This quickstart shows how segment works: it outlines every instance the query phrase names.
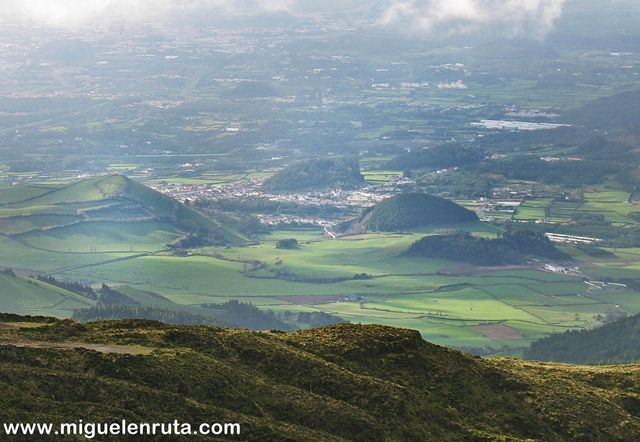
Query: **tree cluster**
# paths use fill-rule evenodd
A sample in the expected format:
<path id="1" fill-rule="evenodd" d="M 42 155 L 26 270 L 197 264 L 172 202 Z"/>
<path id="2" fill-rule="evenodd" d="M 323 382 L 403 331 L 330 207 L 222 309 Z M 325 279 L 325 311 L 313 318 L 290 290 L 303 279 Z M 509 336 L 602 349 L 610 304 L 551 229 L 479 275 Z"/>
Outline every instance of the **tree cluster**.
<path id="1" fill-rule="evenodd" d="M 411 245 L 407 252 L 408 255 L 448 260 L 486 266 L 492 266 L 518 264 L 524 263 L 532 257 L 541 257 L 549 259 L 564 259 L 568 257 L 557 249 L 543 233 L 528 231 L 507 231 L 500 238 L 492 239 L 477 237 L 465 232 L 446 235 L 437 235 L 424 237 Z"/>

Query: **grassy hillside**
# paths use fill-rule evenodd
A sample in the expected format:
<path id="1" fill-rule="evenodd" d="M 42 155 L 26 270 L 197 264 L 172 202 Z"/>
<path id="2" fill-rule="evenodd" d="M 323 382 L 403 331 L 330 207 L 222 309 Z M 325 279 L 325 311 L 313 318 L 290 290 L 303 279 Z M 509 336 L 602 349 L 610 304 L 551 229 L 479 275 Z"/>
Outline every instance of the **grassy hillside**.
<path id="1" fill-rule="evenodd" d="M 432 225 L 439 225 L 456 224 L 477 221 L 478 217 L 475 213 L 453 202 L 439 197 L 417 193 L 407 193 L 398 195 L 382 202 L 375 206 L 364 218 L 362 222 L 365 228 L 371 231 L 395 231 Z"/>
<path id="2" fill-rule="evenodd" d="M 4 191 L 0 191 L 0 205 L 0 233 L 26 246 L 45 251 L 71 253 L 140 251 L 147 252 L 162 250 L 164 246 L 187 234 L 197 233 L 214 241 L 230 244 L 242 244 L 246 241 L 237 233 L 191 208 L 124 176 L 115 175 L 104 177 L 95 177 L 62 187 L 37 192 L 23 191 L 24 198 L 19 199 L 15 190 L 2 197 Z"/>
<path id="3" fill-rule="evenodd" d="M 94 304 L 92 300 L 47 283 L 26 277 L 9 275 L 4 273 L 0 273 L 0 311 L 26 315 L 38 315 L 42 314 L 53 315 L 60 317 L 68 317 L 74 309 L 90 307 Z"/>
<path id="4" fill-rule="evenodd" d="M 640 314 L 627 318 L 621 319 L 591 330 L 575 330 L 549 336 L 533 342 L 524 356 L 529 359 L 585 364 L 619 363 L 633 363 L 640 362 Z"/>
<path id="5" fill-rule="evenodd" d="M 116 287 L 127 284 L 140 290 L 156 292 L 178 304 L 224 303 L 233 298 L 275 311 L 327 312 L 355 323 L 371 323 L 417 329 L 430 341 L 443 345 L 499 349 L 505 346 L 525 349 L 534 340 L 548 334 L 574 328 L 592 328 L 597 322 L 593 316 L 604 315 L 612 309 L 634 314 L 640 312 L 640 298 L 634 290 L 607 289 L 588 294 L 589 288 L 580 277 L 547 273 L 535 270 L 540 264 L 517 269 L 475 269 L 455 262 L 405 256 L 404 252 L 416 241 L 434 229 L 426 228 L 411 234 L 370 234 L 344 237 L 336 240 L 323 240 L 320 231 L 302 237 L 303 231 L 288 231 L 266 236 L 260 244 L 247 247 L 223 248 L 207 248 L 201 251 L 211 256 L 141 256 L 133 259 L 113 261 L 54 273 L 58 278 L 88 282 L 105 283 Z M 301 246 L 294 250 L 276 249 L 275 244 L 280 238 L 298 237 Z M 470 223 L 467 227 L 477 236 L 496 236 L 489 228 L 479 223 Z M 372 279 L 354 279 L 354 274 L 369 274 Z M 51 263 L 43 260 L 42 265 L 57 264 L 62 257 L 55 255 L 57 260 Z M 265 263 L 253 272 L 251 262 Z"/>
<path id="6" fill-rule="evenodd" d="M 415 329 L 432 342 L 492 355 L 507 346 L 513 353 L 525 350 L 531 342 L 546 335 L 576 328 L 593 328 L 601 323 L 597 318 L 612 312 L 631 315 L 640 313 L 640 296 L 637 287 L 593 289 L 582 279 L 636 278 L 640 267 L 640 249 L 600 247 L 607 253 L 594 258 L 577 248 L 561 247 L 583 271 L 583 276 L 560 275 L 538 271 L 540 262 L 518 268 L 498 269 L 479 268 L 457 261 L 407 256 L 404 252 L 420 238 L 442 232 L 441 225 L 407 229 L 402 233 L 371 233 L 327 239 L 319 228 L 289 228 L 258 236 L 260 243 L 239 247 L 193 247 L 187 256 L 171 255 L 164 248 L 167 240 L 180 234 L 169 220 L 132 221 L 152 211 L 127 199 L 117 209 L 102 201 L 53 205 L 56 211 L 68 210 L 65 216 L 53 216 L 45 201 L 38 202 L 37 210 L 45 210 L 45 214 L 11 218 L 0 226 L 13 228 L 17 232 L 0 236 L 0 268 L 11 267 L 23 274 L 49 274 L 61 280 L 99 287 L 103 283 L 116 287 L 127 285 L 141 291 L 157 293 L 171 301 L 168 307 L 163 300 L 140 294 L 139 301 L 162 309 L 187 308 L 203 304 L 222 304 L 234 299 L 279 313 L 327 313 L 355 323 L 387 325 Z M 613 223 L 607 230 L 634 223 L 631 213 L 640 211 L 640 204 L 629 202 L 630 193 L 604 188 L 587 191 L 584 204 L 549 199 L 526 200 L 515 217 L 546 216 L 569 223 L 574 215 L 600 213 Z M 5 196 L 12 204 L 3 204 L 0 208 L 33 212 L 35 206 L 17 203 L 29 198 L 38 198 L 55 189 L 14 186 Z M 456 230 L 468 231 L 477 237 L 495 238 L 501 229 L 486 223 L 473 222 L 454 226 Z M 73 309 L 61 310 L 51 301 L 41 314 L 70 317 Z M 276 249 L 279 239 L 296 238 L 300 244 L 296 250 Z M 112 178 L 114 190 L 105 192 L 113 203 L 126 180 Z M 68 224 L 76 219 L 84 220 L 78 226 L 41 230 L 49 224 Z M 129 222 L 113 221 L 132 211 L 136 213 Z M 540 229 L 554 229 L 552 225 L 540 223 Z M 81 213 L 88 207 L 88 222 Z M 108 233 L 103 236 L 92 232 L 96 229 Z M 2 294 L 19 298 L 19 293 Z M 138 192 L 130 186 L 126 193 Z"/>
<path id="7" fill-rule="evenodd" d="M 54 270 L 84 268 L 107 262 L 117 262 L 164 251 L 167 245 L 187 235 L 200 235 L 212 243 L 240 245 L 246 243 L 244 239 L 225 226 L 162 194 L 122 176 L 97 177 L 60 187 L 35 187 L 13 188 L 0 190 L 0 267 L 10 267 L 21 270 L 23 274 L 49 273 Z M 0 278 L 0 310 L 24 314 L 45 314 L 58 317 L 69 317 L 75 309 L 91 307 L 94 301 L 45 283 L 20 276 L 11 278 L 6 275 Z M 104 281 L 82 277 L 77 278 L 88 283 Z"/>
<path id="8" fill-rule="evenodd" d="M 168 326 L 151 322 L 112 322 L 84 324 L 41 320 L 35 323 L 25 318 L 0 316 L 0 382 L 4 406 L 0 408 L 1 421 L 73 421 L 79 419 L 95 422 L 127 420 L 158 422 L 240 422 L 243 440 L 287 441 L 484 440 L 596 441 L 635 440 L 640 436 L 640 366 L 594 368 L 536 363 L 507 359 L 483 360 L 424 342 L 417 332 L 378 326 L 343 325 L 294 333 L 253 332 L 230 329 Z"/>

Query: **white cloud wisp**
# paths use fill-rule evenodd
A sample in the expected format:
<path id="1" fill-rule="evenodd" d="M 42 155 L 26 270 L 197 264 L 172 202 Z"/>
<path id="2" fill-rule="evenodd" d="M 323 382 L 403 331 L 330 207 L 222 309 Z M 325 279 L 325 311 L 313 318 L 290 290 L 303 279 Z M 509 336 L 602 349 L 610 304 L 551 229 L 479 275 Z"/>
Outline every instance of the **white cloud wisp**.
<path id="1" fill-rule="evenodd" d="M 452 30 L 456 32 L 474 31 L 490 27 L 514 34 L 524 34 L 539 37 L 546 35 L 553 27 L 562 14 L 565 0 L 395 0 L 389 3 L 378 23 L 384 26 L 393 26 L 414 32 L 426 34 L 440 30 Z"/>
<path id="2" fill-rule="evenodd" d="M 208 17 L 212 19 L 283 12 L 303 15 L 307 13 L 344 11 L 349 8 L 355 11 L 368 11 L 369 17 L 358 17 L 360 22 L 401 29 L 414 33 L 426 34 L 443 30 L 460 32 L 493 28 L 511 33 L 543 36 L 551 30 L 557 20 L 561 17 L 565 0 L 355 0 L 329 1 L 320 4 L 309 0 L 0 0 L 0 18 L 48 26 L 72 28 L 113 21 L 139 22 L 149 20 L 169 20 L 173 17 L 197 19 L 201 22 Z"/>

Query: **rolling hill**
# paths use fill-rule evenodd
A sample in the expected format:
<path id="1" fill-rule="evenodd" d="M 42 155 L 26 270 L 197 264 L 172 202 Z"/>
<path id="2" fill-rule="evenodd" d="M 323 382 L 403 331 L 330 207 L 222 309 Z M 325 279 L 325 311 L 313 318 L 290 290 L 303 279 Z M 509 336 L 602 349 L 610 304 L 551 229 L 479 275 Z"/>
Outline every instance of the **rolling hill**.
<path id="1" fill-rule="evenodd" d="M 187 235 L 197 234 L 212 242 L 237 245 L 246 242 L 243 237 L 231 229 L 191 208 L 124 176 L 115 175 L 92 178 L 62 187 L 36 192 L 25 192 L 22 199 L 13 191 L 0 199 L 8 202 L 0 204 L 0 234 L 23 245 L 37 250 L 63 253 L 114 252 L 151 252 L 162 250 L 167 244 Z"/>
<path id="2" fill-rule="evenodd" d="M 631 127 L 638 123 L 637 116 L 640 109 L 640 90 L 630 90 L 606 97 L 600 98 L 569 112 L 563 117 L 568 123 L 578 125 L 590 127 L 612 129 L 623 129 Z M 606 114 L 606 118 L 601 117 Z"/>
<path id="3" fill-rule="evenodd" d="M 205 216 L 196 210 L 123 176 L 116 175 L 92 178 L 61 187 L 46 187 L 30 186 L 0 189 L 0 243 L 2 248 L 0 267 L 11 267 L 18 270 L 18 276 L 0 275 L 0 311 L 24 314 L 43 314 L 59 317 L 69 317 L 75 309 L 93 307 L 95 301 L 72 291 L 20 275 L 29 274 L 45 274 L 55 270 L 86 267 L 101 263 L 116 262 L 165 251 L 168 245 L 186 237 L 199 237 L 203 243 L 239 245 L 246 243 L 245 239 L 224 224 Z M 88 283 L 103 282 L 92 278 Z"/>
<path id="4" fill-rule="evenodd" d="M 59 287 L 27 277 L 10 275 L 7 271 L 0 273 L 0 311 L 26 315 L 55 315 L 59 317 L 69 317 L 75 309 L 92 307 L 96 301 Z"/>
<path id="5" fill-rule="evenodd" d="M 88 422 L 118 422 L 123 419 L 138 422 L 235 422 L 240 423 L 242 440 L 287 441 L 373 441 L 398 440 L 478 441 L 497 440 L 567 441 L 572 440 L 609 441 L 637 440 L 640 436 L 640 366 L 581 367 L 501 359 L 485 360 L 424 342 L 418 332 L 381 326 L 341 325 L 293 333 L 251 331 L 205 327 L 177 327 L 149 321 L 117 321 L 83 324 L 39 318 L 26 318 L 4 315 L 0 317 L 0 387 L 3 392 L 0 420 L 4 422 L 72 422 L 82 419 Z M 100 440 L 123 440 L 120 435 Z"/>
<path id="6" fill-rule="evenodd" d="M 328 158 L 303 161 L 299 162 L 283 169 L 265 181 L 263 187 L 266 191 L 277 192 L 321 190 L 332 188 L 354 188 L 363 185 L 365 181 L 363 176 L 360 172 L 360 167 L 357 159 L 341 158 Z"/>
<path id="7" fill-rule="evenodd" d="M 475 165 L 484 159 L 486 154 L 482 149 L 465 147 L 459 144 L 446 144 L 420 150 L 415 150 L 401 155 L 386 163 L 385 167 L 390 170 L 401 170 L 428 169 L 433 170 L 441 168 L 447 168 L 456 166 L 461 167 Z"/>
<path id="8" fill-rule="evenodd" d="M 584 364 L 623 363 L 635 363 L 640 362 L 640 315 L 635 315 L 589 330 L 574 330 L 552 335 L 533 342 L 524 355 L 528 359 Z"/>
<path id="9" fill-rule="evenodd" d="M 363 216 L 360 222 L 365 229 L 371 231 L 396 231 L 427 226 L 444 225 L 452 225 L 478 221 L 477 214 L 451 201 L 435 196 L 419 193 L 401 194 L 381 202 Z"/>

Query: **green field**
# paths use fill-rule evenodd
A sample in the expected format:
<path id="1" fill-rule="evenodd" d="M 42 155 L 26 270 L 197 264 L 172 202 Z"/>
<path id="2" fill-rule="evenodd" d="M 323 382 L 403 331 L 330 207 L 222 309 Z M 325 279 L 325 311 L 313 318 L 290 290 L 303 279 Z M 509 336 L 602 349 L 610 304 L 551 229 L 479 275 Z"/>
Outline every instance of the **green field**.
<path id="1" fill-rule="evenodd" d="M 614 187 L 600 186 L 584 192 L 583 196 L 584 202 L 577 202 L 546 198 L 528 199 L 517 209 L 513 217 L 514 220 L 562 223 L 571 222 L 577 215 L 602 215 L 606 221 L 610 222 L 615 226 L 626 226 L 636 224 L 630 216 L 631 213 L 640 211 L 640 204 L 636 202 L 630 202 L 630 193 L 619 190 Z"/>
<path id="2" fill-rule="evenodd" d="M 637 293 L 622 289 L 610 298 L 592 295 L 587 285 L 578 277 L 550 274 L 531 268 L 517 268 L 498 271 L 478 270 L 471 274 L 454 263 L 412 258 L 401 256 L 404 249 L 421 234 L 371 234 L 331 241 L 321 240 L 310 232 L 300 235 L 315 238 L 295 250 L 276 250 L 273 240 L 265 240 L 259 245 L 226 249 L 204 249 L 199 251 L 208 254 L 188 257 L 150 256 L 60 271 L 59 276 L 98 283 L 121 284 L 159 293 L 177 304 L 189 305 L 238 299 L 279 311 L 322 311 L 338 315 L 353 322 L 384 324 L 418 329 L 428 339 L 439 344 L 499 348 L 503 346 L 518 348 L 546 334 L 577 327 L 592 327 L 596 325 L 595 316 L 621 309 L 629 313 L 640 313 L 640 298 Z M 263 268 L 251 272 L 251 261 L 265 263 Z M 351 280 L 356 273 L 367 273 L 371 279 Z M 284 269 L 288 278 L 279 277 L 274 271 Z M 296 231 L 288 231 L 276 237 L 295 236 Z"/>
<path id="3" fill-rule="evenodd" d="M 640 294 L 624 288 L 596 290 L 584 283 L 583 278 L 635 275 L 640 271 L 640 249 L 614 250 L 616 256 L 580 263 L 584 274 L 577 276 L 553 274 L 539 270 L 543 263 L 526 266 L 489 269 L 403 255 L 410 244 L 424 236 L 441 232 L 442 227 L 421 228 L 409 233 L 377 233 L 348 236 L 329 241 L 318 228 L 289 228 L 260 236 L 255 244 L 239 242 L 229 247 L 198 247 L 187 256 L 171 256 L 165 246 L 195 226 L 219 226 L 215 221 L 156 193 L 113 178 L 97 179 L 59 188 L 10 188 L 0 192 L 0 244 L 0 267 L 12 267 L 22 275 L 42 273 L 97 286 L 103 283 L 123 287 L 123 291 L 143 303 L 165 307 L 179 305 L 195 308 L 200 304 L 238 299 L 277 311 L 320 311 L 334 314 L 352 322 L 390 325 L 417 329 L 430 341 L 453 346 L 507 348 L 517 349 L 542 336 L 554 332 L 597 325 L 596 317 L 614 313 L 640 314 Z M 23 313 L 28 311 L 64 317 L 92 301 L 53 288 L 35 286 L 23 275 L 17 280 L 2 280 L 3 309 Z M 611 220 L 625 218 L 634 209 L 625 193 L 602 190 L 586 193 L 584 205 L 547 199 L 528 200 L 517 214 L 532 219 L 549 212 L 556 217 L 569 217 L 577 211 L 608 211 Z M 462 224 L 459 229 L 490 238 L 501 232 L 499 227 L 484 223 Z M 291 250 L 276 249 L 277 240 L 296 237 L 301 247 Z M 577 250 L 567 249 L 578 261 L 590 258 Z M 170 212 L 173 217 L 157 217 L 162 212 Z M 238 239 L 230 228 L 225 233 Z"/>
<path id="4" fill-rule="evenodd" d="M 69 317 L 74 309 L 93 306 L 93 301 L 65 290 L 28 277 L 16 276 L 17 277 L 0 274 L 0 293 L 2 297 L 1 306 L 2 310 L 24 315 L 46 315 L 64 318 Z"/>

